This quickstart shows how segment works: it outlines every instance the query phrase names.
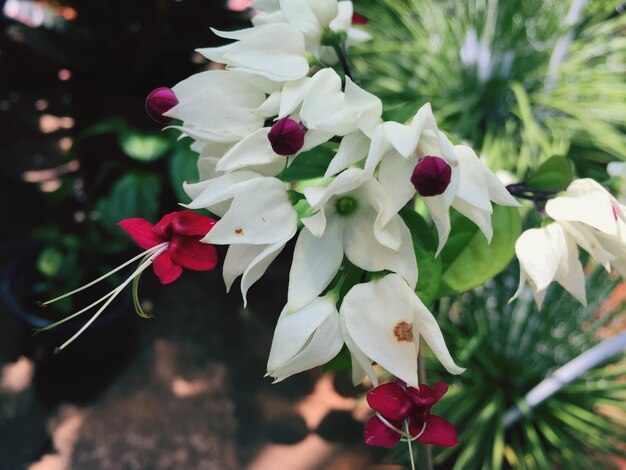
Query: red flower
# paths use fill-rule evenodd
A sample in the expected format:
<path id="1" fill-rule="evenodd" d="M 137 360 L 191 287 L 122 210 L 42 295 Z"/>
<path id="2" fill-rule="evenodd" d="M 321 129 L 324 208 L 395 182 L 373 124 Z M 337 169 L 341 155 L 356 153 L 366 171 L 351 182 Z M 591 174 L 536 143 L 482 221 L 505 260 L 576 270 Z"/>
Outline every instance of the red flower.
<path id="1" fill-rule="evenodd" d="M 431 407 L 447 392 L 448 386 L 442 382 L 437 382 L 433 388 L 421 384 L 419 389 L 407 386 L 401 381 L 382 384 L 371 390 L 366 396 L 369 406 L 378 413 L 366 423 L 364 436 L 365 444 L 384 447 L 394 447 L 403 436 L 425 444 L 433 444 L 448 447 L 458 444 L 456 429 L 445 419 L 430 414 Z M 408 423 L 408 433 L 405 431 Z"/>
<path id="2" fill-rule="evenodd" d="M 189 211 L 178 211 L 166 215 L 155 225 L 150 224 L 147 220 L 140 218 L 130 218 L 117 223 L 138 245 L 146 250 L 162 244 L 167 243 L 165 251 L 159 255 L 152 261 L 153 269 L 162 284 L 167 284 L 176 280 L 181 274 L 183 268 L 200 271 L 213 269 L 217 262 L 217 253 L 214 246 L 200 242 L 200 239 L 206 235 L 216 223 L 214 219 Z"/>

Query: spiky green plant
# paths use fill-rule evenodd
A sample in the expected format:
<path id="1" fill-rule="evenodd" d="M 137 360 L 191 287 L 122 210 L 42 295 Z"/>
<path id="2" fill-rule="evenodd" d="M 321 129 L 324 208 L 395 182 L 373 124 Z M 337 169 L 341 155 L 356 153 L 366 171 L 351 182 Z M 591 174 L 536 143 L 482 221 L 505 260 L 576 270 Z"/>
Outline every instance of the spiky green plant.
<path id="1" fill-rule="evenodd" d="M 356 2 L 356 7 L 370 18 L 369 28 L 375 39 L 352 56 L 357 70 L 356 76 L 366 88 L 381 97 L 387 108 L 387 117 L 401 121 L 410 117 L 424 102 L 431 102 L 439 122 L 444 129 L 482 149 L 492 167 L 515 171 L 521 177 L 541 160 L 555 153 L 566 154 L 577 163 L 579 174 L 597 174 L 604 169 L 602 164 L 617 158 L 626 159 L 626 108 L 623 104 L 626 93 L 626 17 L 615 10 L 616 2 L 604 0 L 468 0 L 383 0 L 379 2 Z"/>
<path id="2" fill-rule="evenodd" d="M 626 454 L 626 356 L 614 357 L 607 364 L 589 371 L 532 410 L 524 407 L 521 400 L 530 390 L 553 372 L 599 342 L 597 331 L 620 313 L 615 312 L 599 314 L 603 302 L 617 286 L 619 279 L 608 279 L 604 271 L 596 268 L 587 281 L 589 305 L 585 308 L 559 287 L 551 287 L 541 309 L 537 310 L 530 296 L 508 303 L 517 286 L 517 271 L 515 265 L 481 288 L 441 303 L 438 320 L 459 363 L 467 368 L 434 411 L 452 421 L 459 431 L 459 445 L 454 448 L 435 451 L 435 464 L 443 468 L 496 470 L 502 468 L 540 469 L 563 468 L 618 468 L 610 458 Z M 521 406 L 524 416 L 505 430 L 502 421 L 504 415 L 512 406 Z M 429 362 L 428 382 L 450 379 L 434 360 Z M 398 458 L 403 461 L 407 458 L 399 448 Z"/>

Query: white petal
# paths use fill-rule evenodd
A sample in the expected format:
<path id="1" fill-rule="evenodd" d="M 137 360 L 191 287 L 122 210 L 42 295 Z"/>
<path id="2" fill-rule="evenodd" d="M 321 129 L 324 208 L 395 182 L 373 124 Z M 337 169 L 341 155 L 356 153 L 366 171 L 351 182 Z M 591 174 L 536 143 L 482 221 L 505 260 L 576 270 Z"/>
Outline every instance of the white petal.
<path id="1" fill-rule="evenodd" d="M 349 77 L 346 77 L 345 90 L 345 103 L 355 114 L 358 128 L 367 136 L 371 137 L 376 127 L 380 122 L 383 109 L 381 99 L 357 86 Z"/>
<path id="2" fill-rule="evenodd" d="M 347 135 L 342 139 L 336 154 L 334 158 L 332 159 L 324 176 L 325 179 L 336 174 L 363 159 L 366 157 L 369 149 L 370 139 L 361 132 L 356 132 Z"/>
<path id="3" fill-rule="evenodd" d="M 288 298 L 287 307 L 289 311 L 294 311 L 299 309 L 321 294 L 337 273 L 343 260 L 343 224 L 336 220 L 330 220 L 323 235 L 318 239 L 305 228 L 301 232 L 298 238 L 294 252 L 292 265 L 289 276 Z"/>
<path id="4" fill-rule="evenodd" d="M 205 208 L 210 210 L 215 205 L 224 201 L 232 198 L 240 191 L 244 188 L 247 183 L 259 178 L 262 176 L 250 171 L 240 171 L 220 176 L 216 178 L 192 184 L 184 184 L 183 188 L 192 201 L 188 204 L 184 206 L 191 209 L 200 209 Z"/>
<path id="5" fill-rule="evenodd" d="M 238 39 L 238 42 L 221 47 L 198 49 L 199 53 L 211 60 L 226 64 L 237 69 L 262 76 L 274 81 L 280 82 L 299 79 L 307 75 L 310 67 L 305 57 L 306 53 L 303 34 L 293 26 L 283 23 L 277 23 L 258 26 L 237 31 L 227 32 L 212 30 L 219 36 L 231 39 Z"/>
<path id="6" fill-rule="evenodd" d="M 255 132 L 247 136 L 230 149 L 219 161 L 215 169 L 220 172 L 228 172 L 252 166 L 266 165 L 270 165 L 280 161 L 284 164 L 280 165 L 272 165 L 277 171 L 277 175 L 284 167 L 286 162 L 284 157 L 275 154 L 268 139 L 268 135 L 271 128 L 260 128 Z"/>
<path id="7" fill-rule="evenodd" d="M 398 250 L 393 250 L 379 243 L 374 234 L 373 228 L 376 217 L 375 211 L 370 208 L 364 208 L 354 217 L 346 221 L 344 237 L 344 248 L 347 258 L 355 265 L 367 271 L 373 272 L 385 270 L 390 270 L 402 275 L 411 286 L 415 287 L 417 280 L 417 266 L 410 233 L 405 224 L 400 221 L 395 221 L 401 233 L 401 242 Z"/>
<path id="8" fill-rule="evenodd" d="M 335 32 L 339 31 L 343 31 L 347 32 L 351 28 L 352 24 L 353 10 L 353 5 L 351 1 L 342 1 L 338 3 L 338 8 L 336 17 L 330 22 L 329 26 L 331 30 Z"/>
<path id="9" fill-rule="evenodd" d="M 215 225 L 211 231 L 202 239 L 203 242 L 215 244 L 270 244 L 286 238 L 293 232 L 297 222 L 297 215 L 290 202 L 283 182 L 275 178 L 265 177 L 255 179 L 247 184 L 236 194 L 228 211 Z"/>
<path id="10" fill-rule="evenodd" d="M 267 118 L 278 115 L 281 101 L 281 92 L 277 91 L 272 93 L 259 107 L 254 110 L 254 113 L 262 117 Z"/>
<path id="11" fill-rule="evenodd" d="M 582 265 L 578 257 L 578 250 L 574 241 L 565 233 L 563 233 L 565 244 L 564 250 L 561 255 L 561 259 L 556 279 L 562 287 L 575 297 L 582 305 L 587 306 L 586 296 L 585 279 Z M 563 231 L 559 225 L 559 230 Z"/>
<path id="12" fill-rule="evenodd" d="M 235 139 L 239 136 L 247 135 L 263 125 L 263 117 L 256 114 L 254 110 L 263 104 L 266 99 L 265 91 L 254 84 L 254 80 L 241 74 L 215 70 L 195 74 L 174 86 L 173 90 L 179 100 L 178 104 L 166 113 L 165 115 L 182 120 L 186 127 L 191 127 L 209 136 L 213 135 L 227 139 Z"/>
<path id="13" fill-rule="evenodd" d="M 334 137 L 334 133 L 315 129 L 309 129 L 305 134 L 303 146 L 297 154 L 310 150 L 326 142 Z"/>
<path id="14" fill-rule="evenodd" d="M 428 345 L 434 354 L 448 372 L 457 375 L 463 373 L 465 369 L 456 365 L 449 352 L 444 339 L 440 328 L 431 312 L 426 307 L 416 295 L 413 298 L 415 317 L 415 326 L 421 336 Z"/>
<path id="15" fill-rule="evenodd" d="M 490 243 L 493 236 L 493 228 L 491 222 L 491 212 L 477 208 L 465 201 L 457 198 L 452 202 L 452 207 L 476 224 L 484 235 L 488 243 Z"/>
<path id="16" fill-rule="evenodd" d="M 283 87 L 281 95 L 280 110 L 278 117 L 281 118 L 289 116 L 300 106 L 309 90 L 311 83 L 311 77 L 303 77 L 303 78 L 285 83 Z"/>
<path id="17" fill-rule="evenodd" d="M 331 197 L 341 194 L 344 194 L 357 188 L 365 182 L 369 177 L 363 170 L 356 168 L 349 168 L 338 175 L 327 188 L 308 187 L 304 189 L 304 194 L 313 211 L 317 210 L 326 204 Z"/>
<path id="18" fill-rule="evenodd" d="M 404 158 L 398 154 L 394 154 L 386 157 L 380 164 L 378 179 L 388 198 L 390 206 L 388 210 L 391 214 L 395 214 L 411 200 L 415 196 L 416 192 L 415 188 L 411 182 L 411 176 L 417 162 L 417 158 Z"/>
<path id="19" fill-rule="evenodd" d="M 489 198 L 494 202 L 500 205 L 516 207 L 521 207 L 521 205 L 509 192 L 501 181 L 499 177 L 486 167 L 482 161 L 479 161 L 483 168 L 483 174 L 488 188 Z"/>
<path id="20" fill-rule="evenodd" d="M 302 218 L 301 221 L 306 228 L 317 238 L 321 237 L 324 232 L 326 228 L 326 218 L 324 209 L 322 208 L 321 210 L 309 217 Z"/>
<path id="21" fill-rule="evenodd" d="M 554 227 L 555 224 L 550 224 L 549 226 L 541 229 L 529 229 L 522 233 L 516 242 L 515 247 L 516 256 L 527 275 L 533 282 L 537 290 L 544 290 L 555 278 L 561 257 L 561 252 L 565 245 L 565 241 L 563 237 L 563 232 Z"/>
<path id="22" fill-rule="evenodd" d="M 223 274 L 224 280 L 228 291 L 237 277 L 242 274 L 241 285 L 241 290 L 244 307 L 247 305 L 247 293 L 249 289 L 256 281 L 260 279 L 274 259 L 280 254 L 286 243 L 294 234 L 283 240 L 267 245 L 230 245 L 224 261 Z"/>
<path id="23" fill-rule="evenodd" d="M 312 77 L 310 87 L 302 105 L 300 115 L 303 122 L 307 128 L 316 129 L 332 132 L 336 135 L 343 135 L 356 131 L 356 114 L 345 104 L 345 96 L 341 89 L 341 79 L 333 69 L 325 68 L 318 72 Z"/>
<path id="24" fill-rule="evenodd" d="M 368 357 L 411 386 L 418 386 L 417 369 L 417 349 L 410 333 L 415 319 L 413 309 L 415 294 L 400 276 L 391 274 L 380 280 L 356 285 L 347 293 L 341 306 L 340 313 L 344 318 L 346 329 L 356 346 Z"/>
<path id="25" fill-rule="evenodd" d="M 578 222 L 586 224 L 605 233 L 613 235 L 617 235 L 617 225 L 613 211 L 613 207 L 606 191 L 602 187 L 602 191 L 595 190 L 591 190 L 585 194 L 578 194 L 572 197 L 567 196 L 559 197 L 549 200 L 546 204 L 546 213 L 552 218 L 557 221 Z"/>
<path id="26" fill-rule="evenodd" d="M 333 301 L 326 298 L 318 298 L 300 310 L 289 314 L 285 308 L 279 318 L 275 331 L 267 366 L 268 374 L 275 378 L 277 382 L 297 373 L 325 364 L 338 354 L 343 344 L 340 332 L 338 314 Z"/>
<path id="27" fill-rule="evenodd" d="M 356 386 L 362 382 L 366 375 L 370 378 L 373 386 L 378 386 L 378 379 L 375 371 L 372 366 L 372 360 L 370 359 L 361 351 L 352 338 L 345 324 L 345 316 L 340 314 L 340 330 L 344 341 L 351 354 L 352 376 L 353 385 Z"/>
<path id="28" fill-rule="evenodd" d="M 464 201 L 478 209 L 492 213 L 492 207 L 490 202 L 488 186 L 484 176 L 483 166 L 474 152 L 470 147 L 459 145 L 454 147 L 458 156 L 460 177 L 456 197 Z"/>

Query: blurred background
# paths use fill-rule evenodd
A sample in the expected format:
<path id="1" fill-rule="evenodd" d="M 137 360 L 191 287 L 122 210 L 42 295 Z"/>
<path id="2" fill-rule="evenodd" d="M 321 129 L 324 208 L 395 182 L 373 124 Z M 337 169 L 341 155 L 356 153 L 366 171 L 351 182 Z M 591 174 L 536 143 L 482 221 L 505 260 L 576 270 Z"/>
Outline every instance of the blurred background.
<path id="1" fill-rule="evenodd" d="M 251 291 L 249 309 L 243 309 L 236 287 L 226 296 L 219 271 L 184 274 L 179 282 L 162 289 L 150 273 L 141 280 L 142 307 L 157 318 L 149 321 L 134 314 L 130 295 L 120 299 L 69 349 L 56 356 L 52 351 L 81 325 L 81 321 L 33 336 L 32 331 L 70 313 L 97 296 L 72 299 L 42 310 L 34 302 L 64 293 L 105 272 L 137 252 L 115 223 L 130 216 L 155 221 L 187 200 L 180 184 L 197 179 L 196 156 L 174 131 L 163 130 L 145 115 L 144 98 L 156 87 L 172 85 L 194 73 L 214 67 L 193 49 L 219 44 L 209 27 L 230 30 L 248 26 L 251 13 L 246 1 L 190 0 L 109 1 L 105 2 L 0 0 L 0 136 L 0 194 L 0 469 L 318 469 L 399 468 L 409 462 L 405 447 L 389 452 L 362 444 L 363 421 L 369 416 L 362 387 L 354 388 L 341 364 L 295 376 L 275 386 L 263 377 L 274 325 L 285 300 L 291 246 Z M 626 159 L 626 18 L 622 1 L 500 0 L 444 1 L 428 0 L 356 1 L 354 10 L 368 18 L 373 41 L 350 51 L 356 81 L 383 99 L 386 119 L 405 121 L 424 103 L 430 101 L 439 125 L 456 140 L 470 143 L 492 169 L 506 171 L 512 181 L 522 181 L 545 162 L 567 161 L 565 172 L 593 177 L 623 197 L 624 180 L 606 174 L 607 162 Z M 583 308 L 558 287 L 552 287 L 541 311 L 527 297 L 507 304 L 517 285 L 518 268 L 507 250 L 486 277 L 466 286 L 467 292 L 432 303 L 452 352 L 469 371 L 454 380 L 426 355 L 428 381 L 453 381 L 450 391 L 432 412 L 450 420 L 459 429 L 461 445 L 451 449 L 419 452 L 437 468 L 626 468 L 626 362 L 622 353 L 611 355 L 542 402 L 511 418 L 509 413 L 533 387 L 588 350 L 616 338 L 626 330 L 626 286 L 587 262 L 589 307 Z M 529 206 L 520 226 L 535 226 L 539 215 Z M 501 271 L 482 288 L 474 288 Z"/>

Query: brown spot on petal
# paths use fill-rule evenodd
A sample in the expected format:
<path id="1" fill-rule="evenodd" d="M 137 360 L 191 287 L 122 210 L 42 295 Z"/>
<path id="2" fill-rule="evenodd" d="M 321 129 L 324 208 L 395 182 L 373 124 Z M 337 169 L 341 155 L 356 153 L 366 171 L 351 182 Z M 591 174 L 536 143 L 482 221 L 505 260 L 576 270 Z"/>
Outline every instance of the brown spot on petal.
<path id="1" fill-rule="evenodd" d="M 398 323 L 395 327 L 393 332 L 398 342 L 404 341 L 409 342 L 413 342 L 413 338 L 412 325 L 403 321 Z"/>
<path id="2" fill-rule="evenodd" d="M 244 233 L 244 232 L 243 228 L 239 228 L 235 229 L 235 234 L 239 236 L 243 235 Z"/>

